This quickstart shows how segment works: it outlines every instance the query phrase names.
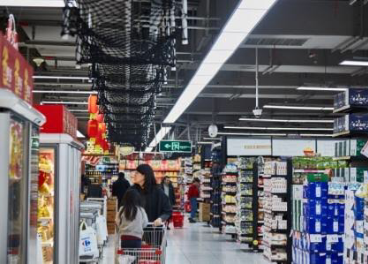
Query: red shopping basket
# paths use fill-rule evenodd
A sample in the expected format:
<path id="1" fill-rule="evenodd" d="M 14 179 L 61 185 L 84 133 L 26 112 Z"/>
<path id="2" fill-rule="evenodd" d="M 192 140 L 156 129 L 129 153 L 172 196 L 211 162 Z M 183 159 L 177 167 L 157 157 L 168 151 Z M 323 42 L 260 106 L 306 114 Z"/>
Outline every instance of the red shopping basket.
<path id="1" fill-rule="evenodd" d="M 174 228 L 182 228 L 184 223 L 184 216 L 179 212 L 173 212 L 172 216 Z"/>

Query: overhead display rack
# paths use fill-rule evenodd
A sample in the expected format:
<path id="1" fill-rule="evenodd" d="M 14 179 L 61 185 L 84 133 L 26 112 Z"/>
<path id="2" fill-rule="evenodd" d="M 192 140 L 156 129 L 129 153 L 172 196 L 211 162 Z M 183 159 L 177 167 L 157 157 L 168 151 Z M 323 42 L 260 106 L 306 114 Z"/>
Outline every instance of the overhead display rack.
<path id="1" fill-rule="evenodd" d="M 132 145 L 139 151 L 147 147 L 155 113 L 157 94 L 161 92 L 162 85 L 167 81 L 168 72 L 176 66 L 176 51 L 175 47 L 177 34 L 175 20 L 176 0 L 155 0 L 144 2 L 135 2 L 131 0 L 122 1 L 68 0 L 64 9 L 63 35 L 77 36 L 76 60 L 78 65 L 90 65 L 90 77 L 92 81 L 92 89 L 98 92 L 98 98 L 99 112 L 104 114 L 107 127 L 107 136 L 109 141 L 124 144 L 128 143 Z"/>

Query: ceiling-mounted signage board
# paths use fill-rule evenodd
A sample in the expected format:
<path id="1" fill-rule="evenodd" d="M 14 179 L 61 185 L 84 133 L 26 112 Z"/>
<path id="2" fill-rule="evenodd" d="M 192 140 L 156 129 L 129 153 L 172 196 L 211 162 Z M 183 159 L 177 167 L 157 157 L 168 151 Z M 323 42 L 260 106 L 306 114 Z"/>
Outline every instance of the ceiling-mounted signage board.
<path id="1" fill-rule="evenodd" d="M 341 142 L 344 140 L 328 139 L 317 139 L 317 153 L 321 155 L 321 156 L 330 157 L 335 157 L 335 143 Z"/>
<path id="2" fill-rule="evenodd" d="M 192 145 L 191 141 L 184 141 L 166 140 L 161 140 L 159 144 L 159 151 L 162 152 L 170 152 L 187 153 L 191 153 L 192 151 Z"/>
<path id="3" fill-rule="evenodd" d="M 273 139 L 272 146 L 272 156 L 286 156 L 290 157 L 297 156 L 304 156 L 306 151 L 309 152 L 313 151 L 315 154 L 316 150 L 316 139 Z"/>
<path id="4" fill-rule="evenodd" d="M 257 156 L 261 155 L 266 156 L 271 156 L 272 151 L 272 145 L 271 138 L 227 138 L 227 155 L 230 156 Z"/>

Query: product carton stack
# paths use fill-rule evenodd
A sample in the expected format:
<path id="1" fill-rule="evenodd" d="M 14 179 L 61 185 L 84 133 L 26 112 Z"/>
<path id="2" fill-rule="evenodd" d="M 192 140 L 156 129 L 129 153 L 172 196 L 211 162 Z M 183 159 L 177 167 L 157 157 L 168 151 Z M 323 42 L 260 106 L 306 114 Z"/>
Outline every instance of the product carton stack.
<path id="1" fill-rule="evenodd" d="M 318 178 L 320 181 L 309 181 L 304 184 L 303 189 L 303 203 L 301 212 L 296 202 L 293 209 L 293 215 L 296 214 L 296 217 L 293 217 L 294 223 L 292 256 L 293 254 L 293 263 L 304 263 L 308 264 L 321 263 L 330 263 L 343 264 L 343 252 L 344 246 L 343 242 L 344 228 L 344 183 L 340 182 L 327 182 L 327 177 L 316 177 L 308 176 L 309 180 Z M 301 190 L 295 187 L 293 197 L 297 197 L 296 201 L 300 201 Z M 298 217 L 299 213 L 303 214 Z"/>
<path id="2" fill-rule="evenodd" d="M 346 264 L 356 264 L 367 263 L 367 258 L 366 253 L 364 247 L 364 199 L 356 196 L 356 190 L 359 188 L 360 184 L 349 184 L 345 194 L 345 234 L 344 255 L 344 259 Z"/>
<path id="3" fill-rule="evenodd" d="M 199 206 L 199 221 L 203 222 L 207 222 L 210 221 L 210 204 L 208 203 L 200 203 Z"/>
<path id="4" fill-rule="evenodd" d="M 107 200 L 107 222 L 108 234 L 110 235 L 115 234 L 115 225 L 116 227 L 115 220 L 118 209 L 117 206 L 118 205 L 116 197 L 112 197 Z"/>

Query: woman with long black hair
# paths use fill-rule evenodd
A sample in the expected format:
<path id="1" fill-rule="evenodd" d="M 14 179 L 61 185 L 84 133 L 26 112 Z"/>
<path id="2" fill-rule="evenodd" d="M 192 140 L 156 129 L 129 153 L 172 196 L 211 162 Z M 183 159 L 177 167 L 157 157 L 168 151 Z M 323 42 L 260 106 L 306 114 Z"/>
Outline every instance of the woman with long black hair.
<path id="1" fill-rule="evenodd" d="M 153 222 L 153 226 L 160 226 L 171 217 L 172 213 L 172 207 L 170 203 L 169 199 L 164 192 L 156 182 L 153 170 L 148 164 L 142 164 L 137 167 L 136 172 L 132 178 L 132 181 L 134 185 L 132 188 L 136 190 L 140 193 L 143 207 L 147 214 L 149 222 Z"/>

